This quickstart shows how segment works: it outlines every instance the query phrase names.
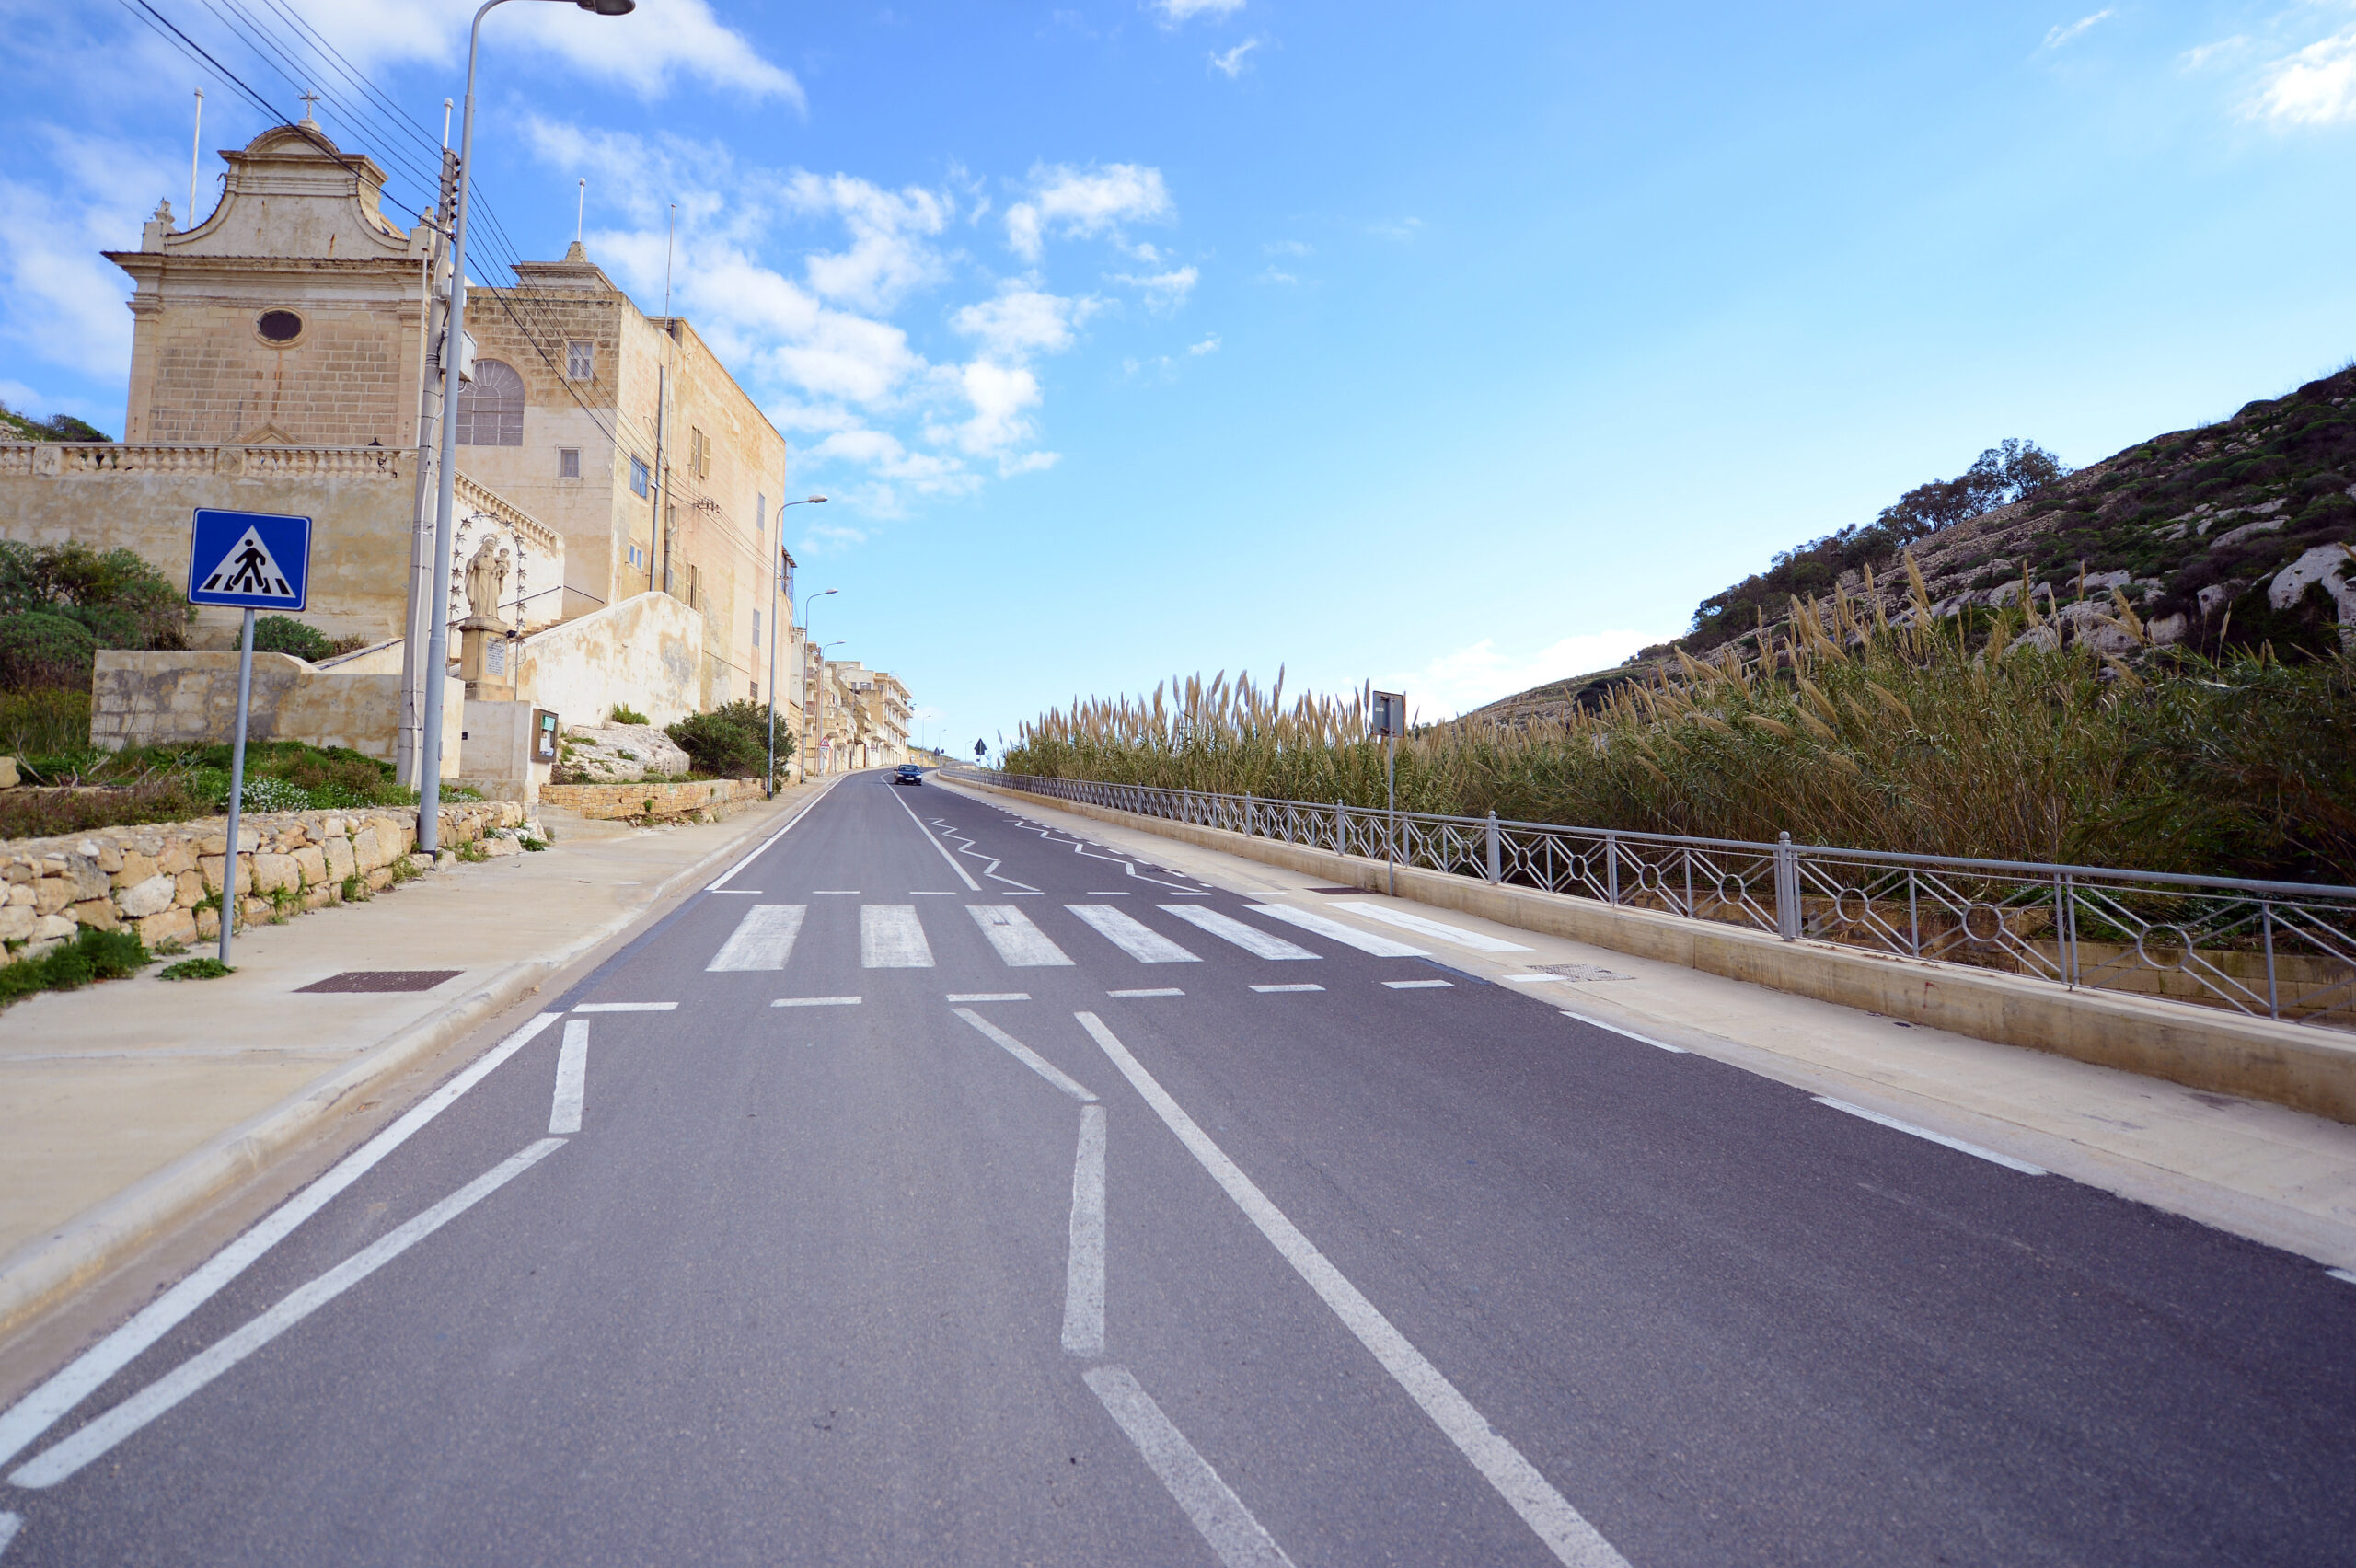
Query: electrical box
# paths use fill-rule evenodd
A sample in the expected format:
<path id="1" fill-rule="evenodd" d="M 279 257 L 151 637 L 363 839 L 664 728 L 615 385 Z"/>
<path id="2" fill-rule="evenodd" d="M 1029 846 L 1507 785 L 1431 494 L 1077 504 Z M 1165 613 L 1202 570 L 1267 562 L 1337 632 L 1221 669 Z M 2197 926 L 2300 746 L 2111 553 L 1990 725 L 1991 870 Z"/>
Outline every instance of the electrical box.
<path id="1" fill-rule="evenodd" d="M 560 734 L 558 714 L 550 710 L 535 709 L 532 715 L 533 728 L 531 760 L 536 763 L 553 765 L 558 758 Z"/>

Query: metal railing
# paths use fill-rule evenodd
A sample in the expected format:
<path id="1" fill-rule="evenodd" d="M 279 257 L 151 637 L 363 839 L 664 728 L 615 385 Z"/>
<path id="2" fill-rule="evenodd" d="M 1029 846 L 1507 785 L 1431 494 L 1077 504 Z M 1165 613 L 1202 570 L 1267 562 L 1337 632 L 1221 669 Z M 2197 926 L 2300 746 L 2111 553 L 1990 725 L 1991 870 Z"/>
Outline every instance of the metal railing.
<path id="1" fill-rule="evenodd" d="M 1842 848 L 1793 843 L 1787 834 L 1770 844 L 1428 813 L 1009 774 L 958 766 L 943 773 L 1030 793 L 1507 884 L 1880 952 L 1998 970 L 2077 988 L 2128 993 L 2342 1029 L 2356 1029 L 2356 888 Z"/>

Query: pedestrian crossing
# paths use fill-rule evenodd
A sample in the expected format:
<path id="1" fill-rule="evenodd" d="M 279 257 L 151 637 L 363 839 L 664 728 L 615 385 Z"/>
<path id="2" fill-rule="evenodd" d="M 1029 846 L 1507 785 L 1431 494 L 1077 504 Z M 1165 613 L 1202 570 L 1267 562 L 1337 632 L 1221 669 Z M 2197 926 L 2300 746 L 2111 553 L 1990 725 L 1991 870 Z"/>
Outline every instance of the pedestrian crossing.
<path id="1" fill-rule="evenodd" d="M 1233 947 L 1263 962 L 1316 962 L 1327 955 L 1265 927 L 1202 904 L 1172 902 L 1130 909 L 1107 903 L 1053 905 L 968 904 L 964 911 L 997 959 L 1012 969 L 1073 967 L 1076 951 L 1085 957 L 1108 949 L 1143 965 L 1203 963 L 1198 948 L 1204 940 Z M 798 946 L 806 951 L 814 929 L 841 932 L 852 905 L 848 902 L 821 904 L 756 904 L 745 909 L 705 967 L 709 973 L 777 972 L 787 969 Z M 951 905 L 872 903 L 856 905 L 860 964 L 867 969 L 931 969 L 937 967 L 934 940 L 964 944 L 948 928 L 957 920 Z M 1426 950 L 1356 928 L 1318 914 L 1273 904 L 1249 905 L 1249 912 L 1377 957 L 1425 957 Z M 1172 933 L 1187 932 L 1194 948 Z"/>

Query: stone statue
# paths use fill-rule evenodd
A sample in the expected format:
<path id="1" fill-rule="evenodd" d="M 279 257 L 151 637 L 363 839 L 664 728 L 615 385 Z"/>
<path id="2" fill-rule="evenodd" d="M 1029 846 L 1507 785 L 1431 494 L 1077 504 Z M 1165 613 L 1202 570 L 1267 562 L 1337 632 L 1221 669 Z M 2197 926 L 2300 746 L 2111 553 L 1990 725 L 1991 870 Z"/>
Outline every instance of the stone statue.
<path id="1" fill-rule="evenodd" d="M 508 571 L 509 557 L 496 537 L 484 541 L 466 568 L 465 589 L 470 617 L 495 622 Z"/>

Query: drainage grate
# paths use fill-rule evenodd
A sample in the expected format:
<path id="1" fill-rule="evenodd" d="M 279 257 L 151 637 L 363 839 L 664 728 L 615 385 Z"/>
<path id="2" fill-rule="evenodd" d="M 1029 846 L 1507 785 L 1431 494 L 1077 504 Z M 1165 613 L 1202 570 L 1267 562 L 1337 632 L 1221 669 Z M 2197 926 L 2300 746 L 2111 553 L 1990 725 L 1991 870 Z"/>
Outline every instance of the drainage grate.
<path id="1" fill-rule="evenodd" d="M 339 974 L 296 989 L 298 993 L 384 993 L 428 991 L 465 972 L 456 970 L 437 971 L 356 971 Z"/>

